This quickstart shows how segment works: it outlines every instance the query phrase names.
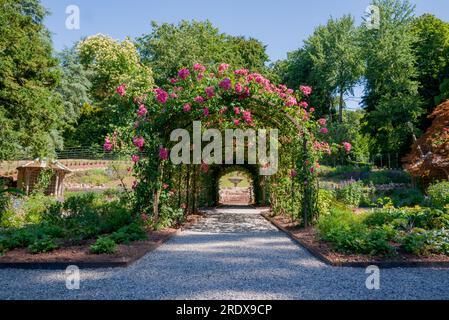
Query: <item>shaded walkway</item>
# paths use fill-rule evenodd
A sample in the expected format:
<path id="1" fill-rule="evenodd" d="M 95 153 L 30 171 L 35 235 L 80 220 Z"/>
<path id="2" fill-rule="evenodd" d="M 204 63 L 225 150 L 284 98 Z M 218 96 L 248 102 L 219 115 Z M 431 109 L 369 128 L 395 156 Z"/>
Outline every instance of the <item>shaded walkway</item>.
<path id="1" fill-rule="evenodd" d="M 425 268 L 419 269 L 391 269 L 381 270 L 381 290 L 371 291 L 365 288 L 366 275 L 364 268 L 338 268 L 326 266 L 298 246 L 259 215 L 260 210 L 247 207 L 225 207 L 209 211 L 209 216 L 195 226 L 174 238 L 130 267 L 121 269 L 81 270 L 81 290 L 70 291 L 65 288 L 65 271 L 0 269 L 0 299 L 171 299 L 383 299 L 411 299 L 416 298 L 449 299 L 449 270 Z"/>

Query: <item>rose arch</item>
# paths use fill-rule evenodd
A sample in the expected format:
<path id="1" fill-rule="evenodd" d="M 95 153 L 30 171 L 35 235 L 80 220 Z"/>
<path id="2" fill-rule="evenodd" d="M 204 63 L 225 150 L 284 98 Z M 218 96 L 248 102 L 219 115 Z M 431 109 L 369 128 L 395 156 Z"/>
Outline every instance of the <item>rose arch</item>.
<path id="1" fill-rule="evenodd" d="M 192 135 L 193 121 L 201 121 L 202 130 L 216 128 L 220 130 L 233 129 L 278 130 L 278 167 L 274 174 L 265 176 L 260 175 L 261 170 L 273 164 L 262 163 L 240 164 L 252 175 L 256 204 L 270 205 L 274 211 L 287 211 L 301 219 L 306 226 L 314 218 L 317 197 L 316 170 L 320 153 L 330 150 L 328 145 L 319 141 L 320 135 L 326 134 L 325 119 L 313 120 L 314 108 L 307 103 L 312 89 L 303 85 L 297 90 L 290 89 L 283 85 L 276 85 L 260 74 L 252 73 L 245 69 L 232 70 L 227 63 L 208 68 L 196 63 L 191 69 L 184 68 L 164 86 L 136 96 L 127 92 L 126 83 L 117 88 L 117 103 L 125 107 L 135 116 L 128 128 L 120 133 L 122 141 L 132 142 L 131 150 L 136 180 L 133 186 L 135 211 L 144 214 L 155 224 L 161 217 L 165 219 L 193 212 L 199 207 L 217 204 L 218 180 L 224 170 L 231 166 L 220 163 L 192 163 L 174 164 L 170 159 L 170 152 L 178 142 L 169 138 L 175 129 L 185 129 Z M 107 136 L 104 146 L 106 150 L 131 145 L 131 143 L 120 143 Z M 189 141 L 189 148 L 192 154 L 200 147 Z"/>

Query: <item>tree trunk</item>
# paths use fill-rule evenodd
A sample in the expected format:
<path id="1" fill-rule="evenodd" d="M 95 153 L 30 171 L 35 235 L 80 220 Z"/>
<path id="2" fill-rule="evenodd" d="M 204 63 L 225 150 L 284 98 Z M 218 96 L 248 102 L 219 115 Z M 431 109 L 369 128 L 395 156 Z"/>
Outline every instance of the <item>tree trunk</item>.
<path id="1" fill-rule="evenodd" d="M 159 186 L 155 191 L 153 199 L 153 221 L 156 222 L 158 221 L 159 215 L 159 201 L 161 192 L 161 188 Z M 157 181 L 159 185 L 161 181 L 163 176 L 163 167 L 162 163 L 159 163 L 158 169 L 159 175 L 158 173 L 158 177 Z"/>
<path id="2" fill-rule="evenodd" d="M 303 223 L 305 228 L 308 227 L 309 206 L 310 199 L 309 192 L 309 188 L 310 188 L 308 179 L 304 182 L 305 185 L 304 190 L 304 194 L 303 198 L 302 209 Z M 304 132 L 303 139 L 303 154 L 306 155 L 308 154 L 307 145 L 307 139 Z M 308 172 L 308 168 L 306 162 L 304 160 L 303 167 L 304 176 L 307 176 Z"/>
<path id="3" fill-rule="evenodd" d="M 341 89 L 340 91 L 339 100 L 339 122 L 342 123 L 343 121 L 343 116 L 344 100 L 344 93 Z"/>

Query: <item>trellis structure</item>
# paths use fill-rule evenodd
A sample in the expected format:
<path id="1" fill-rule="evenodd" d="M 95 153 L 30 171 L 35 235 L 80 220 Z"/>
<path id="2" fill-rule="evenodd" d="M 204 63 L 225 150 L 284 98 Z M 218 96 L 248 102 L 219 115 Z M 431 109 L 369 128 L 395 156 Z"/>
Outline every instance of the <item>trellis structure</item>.
<path id="1" fill-rule="evenodd" d="M 122 110 L 126 108 L 137 115 L 131 125 L 132 130 L 126 130 L 116 135 L 133 142 L 136 149 L 133 158 L 135 162 L 136 182 L 134 186 L 137 211 L 150 215 L 157 220 L 164 205 L 169 202 L 173 205 L 169 198 L 177 197 L 177 203 L 188 212 L 195 211 L 200 204 L 216 204 L 218 200 L 218 181 L 224 170 L 228 170 L 229 166 L 218 164 L 186 164 L 175 166 L 169 160 L 169 151 L 176 142 L 170 141 L 170 135 L 173 130 L 183 128 L 190 131 L 193 121 L 202 121 L 204 128 L 237 129 L 279 129 L 279 168 L 277 173 L 264 179 L 259 176 L 260 163 L 253 165 L 244 165 L 245 170 L 252 174 L 256 204 L 266 204 L 279 196 L 269 186 L 282 182 L 288 184 L 288 190 L 296 195 L 292 199 L 300 200 L 301 206 L 293 206 L 306 225 L 313 217 L 316 193 L 314 182 L 318 156 L 322 151 L 328 149 L 327 145 L 318 141 L 322 125 L 312 119 L 314 110 L 307 101 L 312 89 L 305 86 L 296 91 L 272 83 L 260 74 L 252 73 L 245 69 L 231 71 L 226 63 L 209 70 L 197 63 L 192 69 L 185 68 L 163 88 L 158 88 L 138 97 L 126 95 L 126 83 L 117 89 L 117 102 Z M 106 137 L 105 150 L 111 150 L 115 147 L 111 137 Z M 145 153 L 146 157 L 141 157 L 140 153 Z M 267 189 L 270 194 L 266 196 Z M 263 180 L 265 186 L 261 186 Z"/>

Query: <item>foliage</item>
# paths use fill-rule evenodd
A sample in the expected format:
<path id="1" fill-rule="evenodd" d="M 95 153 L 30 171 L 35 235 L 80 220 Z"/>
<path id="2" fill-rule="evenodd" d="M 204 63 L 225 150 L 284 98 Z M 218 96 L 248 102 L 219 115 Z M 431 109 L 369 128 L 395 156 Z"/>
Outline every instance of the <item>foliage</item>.
<path id="1" fill-rule="evenodd" d="M 336 199 L 336 195 L 334 191 L 332 190 L 320 189 L 318 193 L 317 209 L 318 213 L 319 216 L 323 215 L 328 214 L 333 206 L 335 206 Z"/>
<path id="2" fill-rule="evenodd" d="M 57 244 L 55 243 L 53 239 L 49 238 L 43 238 L 45 239 L 40 239 L 29 245 L 28 248 L 29 251 L 34 254 L 48 252 L 52 251 L 58 248 Z"/>
<path id="3" fill-rule="evenodd" d="M 133 157 L 136 163 L 134 170 L 138 179 L 134 185 L 136 204 L 135 210 L 145 214 L 156 222 L 161 218 L 159 214 L 164 204 L 163 192 L 172 192 L 175 166 L 168 161 L 170 149 L 174 144 L 169 135 L 173 129 L 184 128 L 191 130 L 192 121 L 204 120 L 202 128 L 246 129 L 251 127 L 278 128 L 286 143 L 280 143 L 281 162 L 277 171 L 277 178 L 270 181 L 288 177 L 295 168 L 294 182 L 299 188 L 292 189 L 299 194 L 303 191 L 302 202 L 311 222 L 315 211 L 316 186 L 315 181 L 318 157 L 329 145 L 318 143 L 323 125 L 312 119 L 313 110 L 308 111 L 303 103 L 311 93 L 311 88 L 302 86 L 298 92 L 281 85 L 276 85 L 262 75 L 245 69 L 231 70 L 229 64 L 220 64 L 209 69 L 198 63 L 191 68 L 183 68 L 178 72 L 178 76 L 163 88 L 157 88 L 150 94 L 138 98 L 126 93 L 123 86 L 117 87 L 117 97 L 120 103 L 128 105 L 127 109 L 135 112 L 135 119 L 129 123 L 129 129 L 115 143 L 112 137 L 106 137 L 104 147 L 108 150 L 120 150 L 120 139 L 133 142 L 135 149 Z M 194 171 L 192 182 L 196 190 L 199 186 L 200 169 L 203 175 L 213 171 L 213 165 L 218 159 L 214 159 L 208 163 L 189 166 Z M 178 201 L 172 213 L 177 213 L 180 205 Z M 195 208 L 198 199 L 196 193 L 193 199 Z M 189 147 L 191 141 L 183 141 Z M 186 151 L 189 155 L 191 151 L 188 147 Z"/>
<path id="4" fill-rule="evenodd" d="M 52 49 L 49 35 L 42 22 L 47 13 L 38 1 L 20 0 L 3 0 L 0 4 L 0 159 L 12 159 L 24 154 L 41 157 L 53 154 L 55 146 L 60 146 L 61 142 L 60 134 L 64 110 L 60 95 L 54 91 L 59 82 L 60 74 L 56 67 L 58 62 L 52 55 Z"/>
<path id="5" fill-rule="evenodd" d="M 133 241 L 136 241 L 143 240 L 147 239 L 147 235 L 143 228 L 141 224 L 134 222 L 119 229 L 110 235 L 111 236 L 109 237 L 117 243 L 123 243 L 128 244 Z"/>
<path id="6" fill-rule="evenodd" d="M 380 227 L 378 228 L 368 228 L 361 223 L 361 219 L 349 211 L 334 208 L 329 215 L 321 216 L 318 220 L 317 226 L 320 237 L 324 240 L 332 243 L 337 251 L 348 253 L 356 253 L 376 255 L 390 255 L 394 253 L 394 248 L 388 243 L 394 236 L 394 232 L 389 228 Z"/>
<path id="7" fill-rule="evenodd" d="M 357 207 L 361 202 L 363 198 L 365 186 L 364 186 L 363 182 L 359 181 L 358 182 L 352 181 L 351 181 L 339 189 L 337 189 L 337 199 L 341 201 L 345 204 L 350 206 Z"/>
<path id="8" fill-rule="evenodd" d="M 449 212 L 431 208 L 414 207 L 416 208 L 401 208 L 397 209 L 391 208 L 377 209 L 369 213 L 356 215 L 348 210 L 333 208 L 330 213 L 319 218 L 317 226 L 320 238 L 331 243 L 336 250 L 346 253 L 377 254 L 396 254 L 398 246 L 391 246 L 394 242 L 405 251 L 416 255 L 441 254 L 449 254 Z"/>
<path id="9" fill-rule="evenodd" d="M 66 139 L 70 146 L 92 145 L 101 145 L 101 139 L 106 135 L 112 133 L 111 126 L 117 130 L 127 122 L 129 113 L 123 105 L 115 103 L 113 99 L 115 88 L 126 82 L 126 90 L 136 96 L 144 94 L 146 90 L 151 90 L 154 82 L 152 70 L 140 62 L 140 57 L 133 42 L 128 39 L 120 42 L 105 35 L 99 34 L 82 39 L 70 53 L 65 54 L 65 63 L 72 69 L 67 72 L 69 76 L 75 76 L 73 87 L 67 88 L 66 96 L 70 99 L 78 99 L 78 108 L 77 112 L 79 116 L 76 128 L 70 128 L 66 133 Z M 83 82 L 83 86 L 79 85 L 86 77 L 89 82 Z"/>
<path id="10" fill-rule="evenodd" d="M 447 57 L 449 53 L 449 23 L 443 21 L 430 14 L 425 14 L 413 20 L 412 29 L 416 36 L 417 41 L 413 44 L 415 52 L 416 58 L 417 79 L 420 83 L 419 90 L 420 95 L 423 99 L 427 113 L 428 114 L 432 113 L 436 105 L 444 101 L 444 97 L 440 96 L 440 87 L 449 73 L 449 61 Z M 431 123 L 425 118 L 423 118 L 420 127 L 425 130 Z"/>
<path id="11" fill-rule="evenodd" d="M 449 206 L 449 181 L 442 181 L 432 184 L 427 190 L 427 192 L 429 196 L 431 202 L 435 207 L 440 208 L 444 208 L 445 206 Z"/>
<path id="12" fill-rule="evenodd" d="M 357 30 L 354 25 L 354 18 L 346 15 L 339 19 L 330 18 L 325 26 L 320 26 L 316 28 L 313 34 L 305 43 L 304 49 L 309 55 L 312 63 L 311 72 L 313 78 L 335 95 L 337 95 L 339 100 L 339 122 L 343 122 L 344 95 L 349 92 L 353 93 L 353 88 L 360 79 L 363 72 L 363 62 L 361 58 L 361 52 L 357 37 L 358 37 Z"/>
<path id="13" fill-rule="evenodd" d="M 408 147 L 411 140 L 411 135 L 408 123 L 416 123 L 423 112 L 421 99 L 418 93 L 418 84 L 416 80 L 417 73 L 413 45 L 416 41 L 416 36 L 411 30 L 411 24 L 413 20 L 413 7 L 408 0 L 373 0 L 372 4 L 379 7 L 382 20 L 378 29 L 374 28 L 370 29 L 366 26 L 362 26 L 362 38 L 363 55 L 366 62 L 365 80 L 366 80 L 365 94 L 363 101 L 366 112 L 366 122 L 365 131 L 371 135 L 375 142 L 372 146 L 372 152 L 380 153 L 397 152 L 403 153 Z"/>
<path id="14" fill-rule="evenodd" d="M 113 239 L 109 237 L 101 237 L 97 239 L 97 241 L 90 247 L 90 251 L 95 254 L 113 254 L 116 250 L 116 246 L 117 246 Z"/>
<path id="15" fill-rule="evenodd" d="M 214 65 L 225 61 L 232 65 L 233 69 L 245 68 L 261 72 L 267 71 L 264 63 L 268 61 L 268 56 L 265 51 L 265 46 L 259 41 L 253 38 L 247 39 L 243 37 L 234 37 L 221 33 L 208 21 L 201 22 L 195 21 L 188 21 L 182 20 L 178 25 L 165 23 L 160 25 L 152 21 L 152 32 L 141 37 L 137 40 L 143 61 L 151 67 L 155 74 L 156 83 L 161 86 L 180 69 L 186 66 L 190 66 L 197 62 L 206 65 Z"/>

